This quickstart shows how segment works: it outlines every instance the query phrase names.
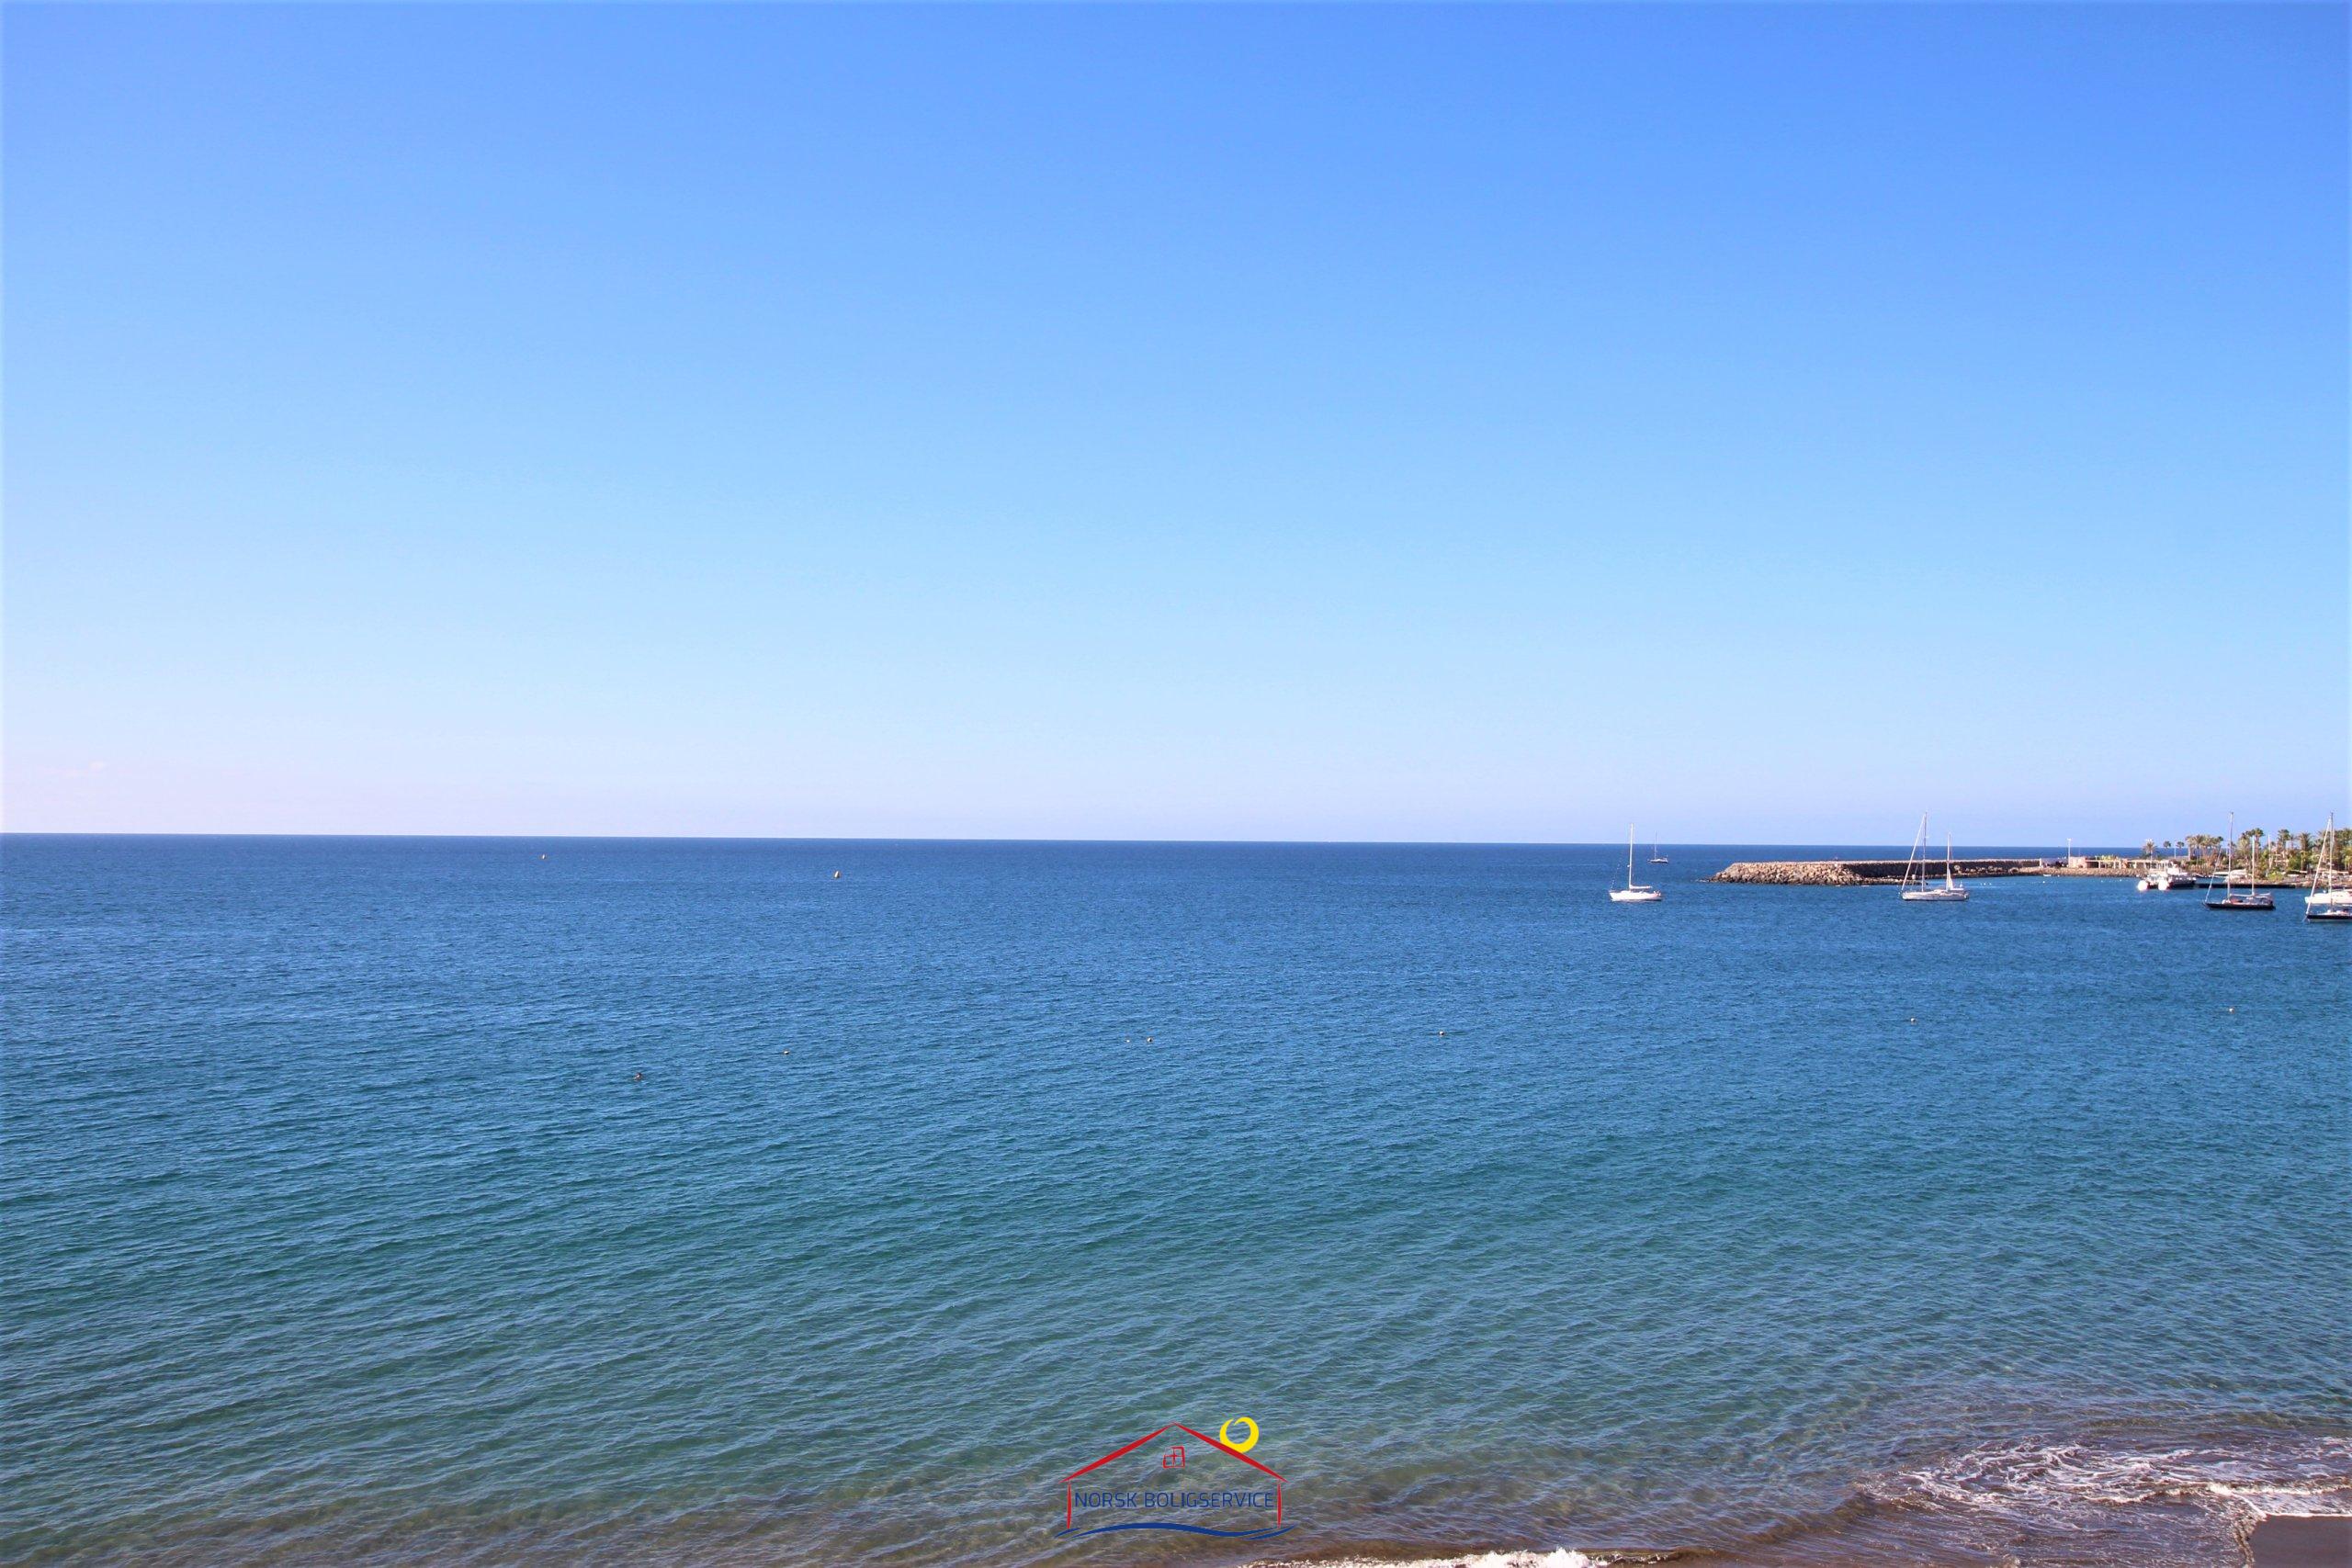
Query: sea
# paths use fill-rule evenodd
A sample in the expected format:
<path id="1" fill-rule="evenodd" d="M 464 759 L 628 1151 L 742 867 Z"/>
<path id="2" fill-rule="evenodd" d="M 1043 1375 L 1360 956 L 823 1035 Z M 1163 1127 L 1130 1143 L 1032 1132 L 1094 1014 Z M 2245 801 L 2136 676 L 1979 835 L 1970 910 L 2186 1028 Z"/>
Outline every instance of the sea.
<path id="1" fill-rule="evenodd" d="M 0 1559 L 10 1562 L 1067 1564 L 1442 1560 L 1754 1564 L 2231 1564 L 2267 1514 L 2352 1512 L 2352 931 L 2276 914 L 2223 914 L 2109 878 L 1988 878 L 1965 905 L 1904 904 L 1892 890 L 1712 885 L 1727 861 L 1904 850 L 1667 844 L 1656 905 L 1611 904 L 1620 847 L 11 836 L 1 840 Z M 1279 1528 L 1075 1529 L 1070 1475 L 1140 1438 L 1129 1459 L 1281 1480 Z"/>

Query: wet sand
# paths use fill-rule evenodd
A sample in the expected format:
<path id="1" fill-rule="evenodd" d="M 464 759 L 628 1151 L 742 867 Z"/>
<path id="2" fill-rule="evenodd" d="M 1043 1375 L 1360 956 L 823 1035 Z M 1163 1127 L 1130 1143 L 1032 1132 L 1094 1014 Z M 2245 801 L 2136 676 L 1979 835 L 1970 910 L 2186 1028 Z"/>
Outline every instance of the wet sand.
<path id="1" fill-rule="evenodd" d="M 2263 1520 L 2251 1538 L 2256 1568 L 2352 1568 L 2352 1517 L 2275 1516 Z"/>

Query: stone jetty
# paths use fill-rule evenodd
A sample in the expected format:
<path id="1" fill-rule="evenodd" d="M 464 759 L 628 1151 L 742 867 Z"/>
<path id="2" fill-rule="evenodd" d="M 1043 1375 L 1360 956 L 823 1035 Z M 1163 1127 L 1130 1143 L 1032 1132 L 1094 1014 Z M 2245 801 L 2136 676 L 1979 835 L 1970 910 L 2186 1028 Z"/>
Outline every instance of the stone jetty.
<path id="1" fill-rule="evenodd" d="M 1867 886 L 1900 884 L 1907 863 L 1901 860 L 1824 860 L 1818 861 L 1758 862 L 1733 863 L 1710 879 L 1721 883 L 1797 886 Z M 2041 874 L 2058 869 L 2043 859 L 1985 858 L 1971 859 L 1953 858 L 1952 869 L 1962 879 Z M 1940 879 L 1945 868 L 1944 861 L 1930 858 L 1923 863 L 1928 875 Z"/>

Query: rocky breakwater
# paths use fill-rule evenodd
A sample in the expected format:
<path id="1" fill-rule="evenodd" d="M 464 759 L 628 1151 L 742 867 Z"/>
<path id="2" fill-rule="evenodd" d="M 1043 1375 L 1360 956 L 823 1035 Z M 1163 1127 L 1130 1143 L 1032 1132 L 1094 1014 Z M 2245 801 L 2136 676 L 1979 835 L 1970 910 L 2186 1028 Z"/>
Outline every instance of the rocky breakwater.
<path id="1" fill-rule="evenodd" d="M 1794 862 L 1747 862 L 1732 863 L 1711 878 L 1714 882 L 1799 886 L 1852 886 L 1864 884 L 1871 879 L 1858 874 L 1848 863 L 1833 861 L 1802 861 Z"/>
<path id="2" fill-rule="evenodd" d="M 1751 862 L 1731 863 L 1709 880 L 1721 883 L 1793 886 L 1869 886 L 1898 884 L 1903 878 L 1907 863 L 1901 860 L 1826 860 L 1823 861 Z M 1951 869 L 1962 878 L 2033 874 L 2046 868 L 2042 861 L 2009 858 L 1993 859 L 1955 857 Z M 1940 878 L 1946 870 L 1942 857 L 1933 857 L 1919 863 L 1929 876 Z"/>

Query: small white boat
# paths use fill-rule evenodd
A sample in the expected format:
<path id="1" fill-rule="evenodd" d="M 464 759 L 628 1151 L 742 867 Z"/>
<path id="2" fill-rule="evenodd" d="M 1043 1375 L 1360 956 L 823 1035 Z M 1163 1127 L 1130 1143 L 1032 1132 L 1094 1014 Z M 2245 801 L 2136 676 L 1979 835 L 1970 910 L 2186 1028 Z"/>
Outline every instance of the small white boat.
<path id="1" fill-rule="evenodd" d="M 2167 863 L 2155 867 L 2138 880 L 2136 886 L 2139 892 L 2170 892 L 2186 878 L 2177 866 Z"/>
<path id="2" fill-rule="evenodd" d="M 1924 814 L 1910 859 L 1907 863 L 1900 897 L 1904 901 L 1925 902 L 1963 902 L 1969 899 L 1969 892 L 1954 876 L 1951 841 L 1948 835 L 1943 883 L 1939 887 L 1928 882 L 1928 863 L 1922 856 L 1928 824 L 1928 815 Z"/>
<path id="3" fill-rule="evenodd" d="M 1657 845 L 1654 844 L 1652 855 L 1647 863 L 1657 864 L 1668 863 L 1668 859 L 1662 854 Z"/>
<path id="4" fill-rule="evenodd" d="M 2332 812 L 2328 818 L 2318 863 L 2314 867 L 2311 885 L 2306 896 L 2304 915 L 2307 921 L 2352 921 L 2352 876 L 2331 864 L 2335 849 L 2335 834 Z"/>
<path id="5" fill-rule="evenodd" d="M 1654 902 L 1662 900 L 1662 891 L 1655 887 L 1639 884 L 1634 880 L 1634 849 L 1633 826 L 1629 824 L 1626 886 L 1622 888 L 1611 887 L 1608 896 L 1612 902 L 1626 903 Z"/>

